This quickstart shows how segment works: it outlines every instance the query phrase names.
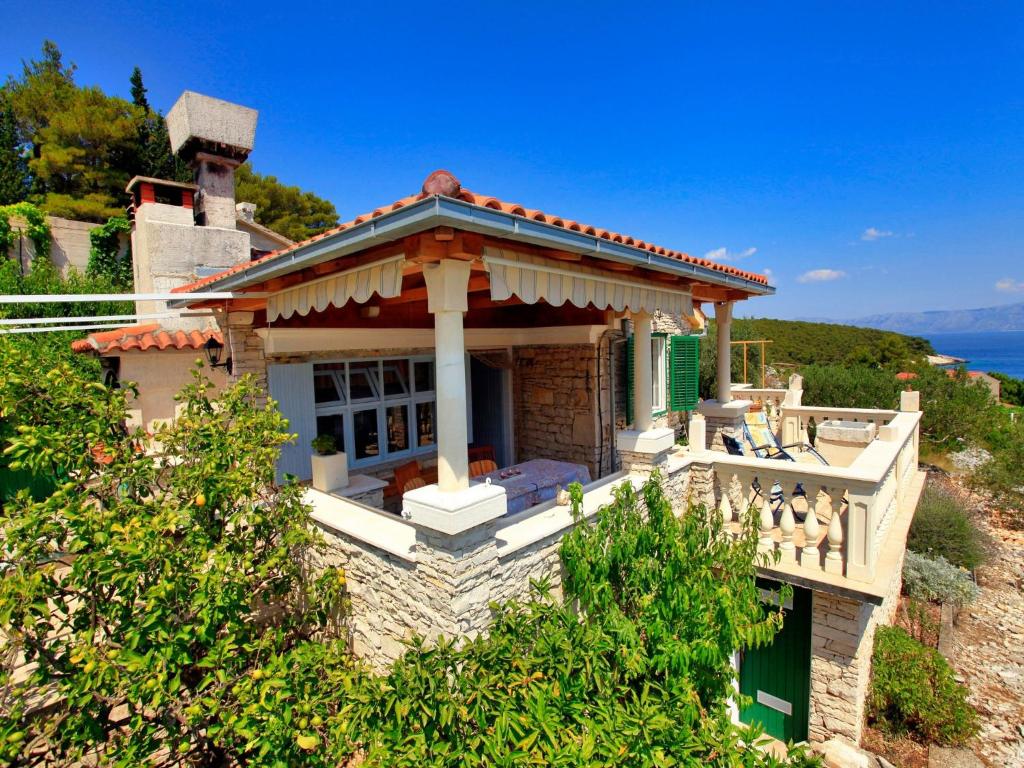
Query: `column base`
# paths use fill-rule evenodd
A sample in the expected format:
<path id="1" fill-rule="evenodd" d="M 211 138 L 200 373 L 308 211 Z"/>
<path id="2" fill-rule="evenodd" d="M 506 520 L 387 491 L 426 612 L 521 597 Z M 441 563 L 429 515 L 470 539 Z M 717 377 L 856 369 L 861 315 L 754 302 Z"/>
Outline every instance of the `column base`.
<path id="1" fill-rule="evenodd" d="M 434 484 L 406 492 L 403 497 L 403 516 L 419 526 L 450 535 L 456 535 L 507 514 L 506 490 L 502 487 L 480 482 L 460 491 L 443 492 Z"/>
<path id="2" fill-rule="evenodd" d="M 625 430 L 618 432 L 616 436 L 616 446 L 618 450 L 632 453 L 651 454 L 656 454 L 669 451 L 673 447 L 675 440 L 675 431 L 671 428 L 658 428 L 645 431 Z"/>
<path id="3" fill-rule="evenodd" d="M 667 458 L 675 443 L 675 431 L 670 428 L 659 428 L 645 431 L 627 430 L 618 432 L 616 436 L 616 444 L 622 468 L 632 473 L 644 476 L 650 475 L 653 470 L 665 464 Z"/>
<path id="4" fill-rule="evenodd" d="M 744 416 L 753 404 L 751 400 L 732 400 L 726 403 L 721 403 L 716 400 L 707 400 L 700 403 L 697 410 L 705 417 L 706 429 L 706 447 L 712 450 L 725 451 L 725 446 L 721 436 L 722 432 L 742 442 L 742 431 Z"/>

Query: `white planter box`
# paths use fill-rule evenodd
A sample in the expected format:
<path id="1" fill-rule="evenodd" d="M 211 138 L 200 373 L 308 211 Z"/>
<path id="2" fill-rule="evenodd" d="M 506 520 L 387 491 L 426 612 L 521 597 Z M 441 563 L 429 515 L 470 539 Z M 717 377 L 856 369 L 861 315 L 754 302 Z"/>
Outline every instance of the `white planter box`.
<path id="1" fill-rule="evenodd" d="M 348 476 L 347 457 L 345 453 L 339 452 L 332 455 L 324 456 L 315 454 L 311 456 L 312 472 L 312 485 L 315 489 L 326 492 L 334 489 L 346 487 L 348 483 Z"/>

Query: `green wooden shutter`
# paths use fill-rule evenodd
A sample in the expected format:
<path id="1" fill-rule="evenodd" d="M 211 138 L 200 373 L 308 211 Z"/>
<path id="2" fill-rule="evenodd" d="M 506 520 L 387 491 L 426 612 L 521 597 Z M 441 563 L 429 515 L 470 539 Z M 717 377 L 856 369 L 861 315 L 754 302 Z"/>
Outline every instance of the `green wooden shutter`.
<path id="1" fill-rule="evenodd" d="M 670 408 L 674 411 L 690 411 L 695 409 L 698 402 L 699 380 L 699 337 L 695 336 L 678 335 L 670 337 L 670 394 Z"/>
<path id="2" fill-rule="evenodd" d="M 627 425 L 634 423 L 634 347 L 634 336 L 630 335 L 627 339 L 626 344 L 626 411 L 625 413 Z"/>

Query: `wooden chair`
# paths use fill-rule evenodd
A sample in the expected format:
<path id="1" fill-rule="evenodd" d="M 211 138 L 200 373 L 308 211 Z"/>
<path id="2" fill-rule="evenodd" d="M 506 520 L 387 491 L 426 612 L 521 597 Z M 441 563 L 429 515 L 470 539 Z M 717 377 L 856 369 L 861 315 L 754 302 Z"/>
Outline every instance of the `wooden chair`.
<path id="1" fill-rule="evenodd" d="M 411 481 L 420 480 L 421 485 L 425 485 L 418 462 L 414 460 L 396 468 L 394 472 L 395 482 L 395 486 L 403 493 L 409 489 L 408 485 Z M 415 488 L 421 486 L 411 486 Z"/>
<path id="2" fill-rule="evenodd" d="M 494 460 L 487 459 L 483 459 L 470 462 L 469 467 L 469 474 L 471 478 L 487 474 L 496 470 L 498 466 Z"/>
<path id="3" fill-rule="evenodd" d="M 425 480 L 421 477 L 413 477 L 404 484 L 402 491 L 403 494 L 411 490 L 425 486 L 426 484 Z"/>
<path id="4" fill-rule="evenodd" d="M 496 463 L 495 448 L 491 445 L 483 445 L 479 446 L 472 446 L 468 448 L 468 458 L 470 462 L 481 460 L 489 460 Z"/>

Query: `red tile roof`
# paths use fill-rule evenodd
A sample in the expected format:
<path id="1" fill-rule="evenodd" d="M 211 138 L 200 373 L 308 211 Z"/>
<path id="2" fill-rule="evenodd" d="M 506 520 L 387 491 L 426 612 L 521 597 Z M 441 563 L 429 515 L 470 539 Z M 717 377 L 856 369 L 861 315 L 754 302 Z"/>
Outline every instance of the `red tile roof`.
<path id="1" fill-rule="evenodd" d="M 175 288 L 173 292 L 190 292 L 255 265 L 271 261 L 309 244 L 434 195 L 439 195 L 560 227 L 643 250 L 656 254 L 767 285 L 769 280 L 765 275 L 741 270 L 734 267 L 706 259 L 691 256 L 683 252 L 665 248 L 636 238 L 521 206 L 517 204 L 505 202 L 490 196 L 477 194 L 463 188 L 457 179 L 447 171 L 437 170 L 427 177 L 420 193 L 405 197 L 389 205 L 381 207 L 306 240 L 268 254 L 255 261 L 236 266 L 186 285 Z"/>
<path id="2" fill-rule="evenodd" d="M 211 337 L 223 344 L 221 333 L 212 330 L 200 331 L 165 330 L 157 323 L 118 328 L 91 334 L 88 337 L 72 342 L 72 349 L 77 352 L 92 352 L 107 353 L 115 351 L 145 350 L 154 349 L 161 350 L 172 348 L 177 350 L 190 349 L 202 349 Z"/>

